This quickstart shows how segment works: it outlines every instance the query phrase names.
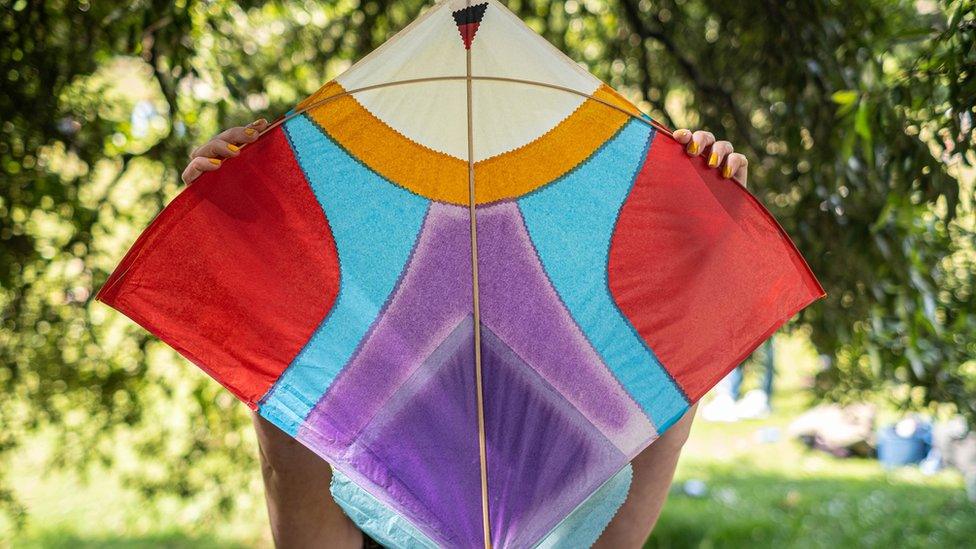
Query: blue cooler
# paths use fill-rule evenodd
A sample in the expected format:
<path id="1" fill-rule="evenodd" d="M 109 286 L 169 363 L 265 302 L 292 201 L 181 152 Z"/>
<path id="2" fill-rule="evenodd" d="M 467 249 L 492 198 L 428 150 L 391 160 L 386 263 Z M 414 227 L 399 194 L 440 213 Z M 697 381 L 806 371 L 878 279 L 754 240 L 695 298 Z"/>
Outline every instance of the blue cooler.
<path id="1" fill-rule="evenodd" d="M 896 430 L 896 425 L 889 425 L 879 431 L 877 443 L 878 459 L 885 468 L 892 468 L 921 462 L 929 453 L 932 443 L 931 424 L 923 422 L 916 422 L 914 429 L 909 431 L 903 427 Z"/>

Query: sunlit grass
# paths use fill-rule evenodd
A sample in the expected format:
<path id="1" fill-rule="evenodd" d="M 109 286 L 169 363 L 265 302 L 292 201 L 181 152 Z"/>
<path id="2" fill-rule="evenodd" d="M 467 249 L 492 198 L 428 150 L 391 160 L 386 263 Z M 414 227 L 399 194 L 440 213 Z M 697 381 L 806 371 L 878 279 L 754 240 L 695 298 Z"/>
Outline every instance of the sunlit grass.
<path id="1" fill-rule="evenodd" d="M 801 338 L 778 338 L 779 371 L 774 413 L 769 419 L 728 424 L 697 420 L 679 466 L 676 484 L 648 547 L 955 547 L 968 547 L 976 537 L 976 506 L 966 500 L 960 476 L 952 471 L 926 477 L 913 467 L 887 472 L 871 459 L 842 460 L 806 450 L 797 442 L 785 439 L 785 427 L 810 403 L 803 380 L 817 365 Z M 45 473 L 43 465 L 47 442 L 38 438 L 19 454 L 10 477 L 30 516 L 24 530 L 9 541 L 16 547 L 271 547 L 266 516 L 258 482 L 242 488 L 238 511 L 226 518 L 200 502 L 190 503 L 169 497 L 146 501 L 121 485 L 117 471 L 96 468 L 84 479 L 70 473 Z M 681 485 L 692 478 L 707 484 L 705 497 L 695 498 L 682 494 Z M 780 438 L 772 443 L 762 442 L 758 433 L 779 428 Z M 13 533 L 0 523 L 0 541 Z"/>
<path id="2" fill-rule="evenodd" d="M 838 459 L 823 453 L 810 451 L 797 442 L 786 438 L 786 427 L 809 403 L 809 395 L 803 388 L 804 378 L 814 370 L 813 359 L 796 338 L 779 338 L 777 346 L 780 357 L 773 413 L 768 419 L 733 423 L 709 423 L 697 418 L 682 457 L 673 491 L 647 547 L 663 548 L 688 547 L 972 547 L 976 536 L 976 505 L 967 501 L 961 476 L 951 470 L 927 477 L 914 467 L 885 471 L 875 459 Z M 681 484 L 691 479 L 705 481 L 707 488 L 705 497 L 696 498 L 683 494 Z M 761 441 L 772 431 L 778 431 L 779 439 L 771 443 Z"/>

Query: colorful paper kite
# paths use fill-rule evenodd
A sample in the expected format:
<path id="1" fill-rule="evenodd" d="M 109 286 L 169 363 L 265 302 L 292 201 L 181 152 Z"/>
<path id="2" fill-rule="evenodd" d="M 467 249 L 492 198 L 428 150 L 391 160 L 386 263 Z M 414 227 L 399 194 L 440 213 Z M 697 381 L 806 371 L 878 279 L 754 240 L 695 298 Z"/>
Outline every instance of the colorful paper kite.
<path id="1" fill-rule="evenodd" d="M 271 421 L 328 461 L 336 472 L 332 491 L 351 517 L 380 542 L 396 547 L 576 547 L 591 544 L 626 497 L 632 459 L 787 320 L 824 292 L 776 220 L 746 191 L 686 154 L 667 132 L 618 94 L 539 37 L 496 0 L 479 3 L 449 0 L 434 5 L 414 23 L 310 97 L 253 144 L 182 192 L 143 233 L 98 296 L 158 336 Z"/>

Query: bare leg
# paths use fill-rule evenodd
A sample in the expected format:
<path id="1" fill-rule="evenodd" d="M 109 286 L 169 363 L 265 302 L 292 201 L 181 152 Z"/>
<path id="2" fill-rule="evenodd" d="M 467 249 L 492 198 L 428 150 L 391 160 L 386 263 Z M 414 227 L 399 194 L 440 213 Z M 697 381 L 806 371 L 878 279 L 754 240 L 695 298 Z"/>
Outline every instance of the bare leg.
<path id="1" fill-rule="evenodd" d="M 673 477 L 681 450 L 688 436 L 697 406 L 697 403 L 676 423 L 657 440 L 634 459 L 632 463 L 634 474 L 633 481 L 626 501 L 593 548 L 629 549 L 642 547 L 652 530 L 663 508 Z"/>
<path id="2" fill-rule="evenodd" d="M 333 500 L 329 490 L 332 474 L 330 466 L 315 454 L 257 414 L 252 415 L 259 443 L 261 461 L 272 534 L 276 546 L 280 549 L 332 548 L 339 549 L 360 549 L 363 545 L 363 535 Z"/>

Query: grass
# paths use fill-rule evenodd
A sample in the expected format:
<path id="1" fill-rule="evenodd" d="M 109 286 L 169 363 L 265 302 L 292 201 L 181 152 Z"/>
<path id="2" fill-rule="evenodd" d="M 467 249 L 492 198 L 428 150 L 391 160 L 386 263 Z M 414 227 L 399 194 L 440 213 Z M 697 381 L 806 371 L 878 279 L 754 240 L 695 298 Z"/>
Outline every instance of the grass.
<path id="1" fill-rule="evenodd" d="M 763 443 L 756 436 L 761 429 L 784 428 L 789 418 L 781 412 L 768 420 L 731 425 L 698 422 L 680 463 L 675 486 L 647 548 L 721 547 L 972 547 L 976 536 L 976 506 L 966 499 L 960 475 L 950 471 L 927 477 L 914 468 L 885 471 L 876 461 L 856 458 L 844 460 L 806 450 L 794 441 Z M 704 481 L 708 489 L 704 497 L 690 497 L 681 490 L 683 483 L 691 479 Z"/>
<path id="2" fill-rule="evenodd" d="M 791 547 L 972 547 L 976 536 L 976 506 L 966 499 L 959 474 L 949 471 L 926 477 L 913 467 L 886 472 L 876 461 L 861 459 L 843 460 L 809 451 L 784 436 L 787 424 L 808 405 L 801 377 L 815 367 L 815 360 L 797 339 L 778 338 L 777 352 L 782 358 L 774 415 L 764 420 L 725 424 L 696 421 L 678 469 L 674 488 L 647 548 Z M 46 473 L 41 467 L 44 445 L 39 441 L 17 458 L 10 476 L 20 499 L 27 505 L 29 518 L 26 528 L 16 535 L 0 521 L 0 547 L 75 548 L 211 547 L 228 548 L 272 546 L 256 470 L 254 481 L 242 490 L 238 512 L 215 521 L 209 509 L 170 498 L 147 501 L 121 486 L 112 470 L 94 470 L 86 482 L 71 473 Z M 708 489 L 703 497 L 690 497 L 681 488 L 689 480 L 703 481 Z M 779 430 L 781 437 L 773 443 L 763 442 L 759 435 Z"/>
<path id="3" fill-rule="evenodd" d="M 791 338 L 777 338 L 777 355 L 786 358 L 780 364 L 773 415 L 763 420 L 732 423 L 710 423 L 697 418 L 679 464 L 671 496 L 646 548 L 781 547 L 973 547 L 976 541 L 976 506 L 965 497 L 962 476 L 951 470 L 928 476 L 913 467 L 886 471 L 873 459 L 841 459 L 809 450 L 785 436 L 787 425 L 810 404 L 808 394 L 803 388 L 803 376 L 817 366 L 801 342 Z M 689 480 L 702 480 L 708 488 L 705 497 L 690 497 L 683 492 L 682 485 Z M 778 431 L 779 439 L 774 443 L 763 442 L 763 435 Z"/>
<path id="4" fill-rule="evenodd" d="M 182 532 L 159 533 L 147 535 L 118 535 L 82 536 L 75 532 L 66 532 L 51 529 L 38 537 L 21 540 L 16 546 L 29 548 L 34 547 L 56 549 L 124 549 L 197 548 L 204 547 L 211 548 L 244 549 L 250 546 L 246 544 L 208 536 L 195 537 Z"/>

